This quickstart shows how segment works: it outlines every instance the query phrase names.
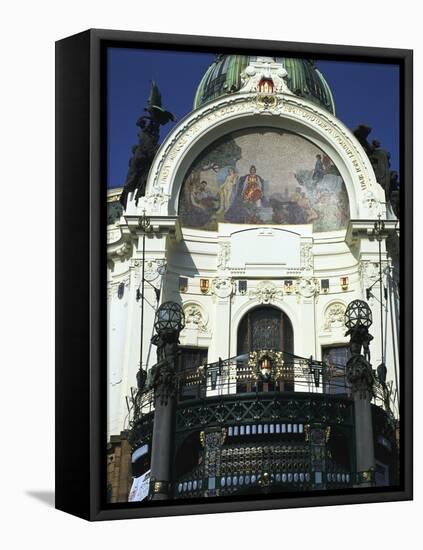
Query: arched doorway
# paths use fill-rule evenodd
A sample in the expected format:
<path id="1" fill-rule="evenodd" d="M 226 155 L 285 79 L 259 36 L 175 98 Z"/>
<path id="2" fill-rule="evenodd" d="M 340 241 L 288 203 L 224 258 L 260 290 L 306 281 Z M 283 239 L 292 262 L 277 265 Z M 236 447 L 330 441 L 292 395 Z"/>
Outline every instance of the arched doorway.
<path id="1" fill-rule="evenodd" d="M 293 355 L 294 350 L 293 341 L 293 330 L 291 322 L 287 315 L 278 308 L 271 306 L 260 306 L 247 312 L 242 319 L 238 327 L 237 340 L 237 354 L 240 355 L 254 351 L 267 350 L 283 351 Z M 294 387 L 293 370 L 292 373 L 292 378 L 277 383 L 271 382 L 259 382 L 255 383 L 251 381 L 237 384 L 237 392 L 262 391 L 271 391 L 275 390 L 288 391 L 293 391 Z M 286 359 L 284 365 L 288 367 Z"/>

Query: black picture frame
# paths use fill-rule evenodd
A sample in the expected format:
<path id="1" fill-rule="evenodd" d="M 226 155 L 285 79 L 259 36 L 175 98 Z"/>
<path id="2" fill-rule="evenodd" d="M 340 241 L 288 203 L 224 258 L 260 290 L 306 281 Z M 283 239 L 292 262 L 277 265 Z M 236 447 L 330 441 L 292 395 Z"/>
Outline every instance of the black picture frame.
<path id="1" fill-rule="evenodd" d="M 413 289 L 412 257 L 413 99 L 413 54 L 412 50 L 316 44 L 91 29 L 56 42 L 56 508 L 88 520 L 101 520 L 256 510 L 408 500 L 412 499 L 412 436 L 413 430 L 412 358 Z M 110 46 L 157 48 L 183 51 L 262 52 L 283 51 L 292 55 L 344 60 L 399 64 L 401 73 L 401 139 L 400 160 L 401 182 L 401 260 L 402 278 L 405 283 L 401 285 L 401 444 L 402 482 L 398 488 L 355 489 L 353 493 L 333 494 L 328 491 L 298 496 L 226 500 L 218 499 L 200 503 L 153 502 L 146 508 L 132 503 L 112 505 L 106 503 L 105 489 L 106 331 L 105 274 L 106 270 L 105 250 L 106 204 L 105 163 L 106 150 L 105 127 L 105 49 Z"/>

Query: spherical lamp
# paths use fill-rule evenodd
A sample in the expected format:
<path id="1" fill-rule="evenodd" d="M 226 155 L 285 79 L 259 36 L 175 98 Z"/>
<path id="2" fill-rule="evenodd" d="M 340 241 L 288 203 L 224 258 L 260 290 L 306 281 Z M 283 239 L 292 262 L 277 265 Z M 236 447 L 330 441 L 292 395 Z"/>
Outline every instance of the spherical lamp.
<path id="1" fill-rule="evenodd" d="M 350 329 L 361 327 L 369 328 L 372 324 L 372 313 L 370 308 L 366 302 L 362 300 L 353 300 L 348 306 L 345 312 L 345 326 Z"/>
<path id="2" fill-rule="evenodd" d="M 154 327 L 158 335 L 162 335 L 166 334 L 175 333 L 179 334 L 185 326 L 185 316 L 182 307 L 177 303 L 168 301 L 163 303 L 158 309 L 155 316 Z"/>

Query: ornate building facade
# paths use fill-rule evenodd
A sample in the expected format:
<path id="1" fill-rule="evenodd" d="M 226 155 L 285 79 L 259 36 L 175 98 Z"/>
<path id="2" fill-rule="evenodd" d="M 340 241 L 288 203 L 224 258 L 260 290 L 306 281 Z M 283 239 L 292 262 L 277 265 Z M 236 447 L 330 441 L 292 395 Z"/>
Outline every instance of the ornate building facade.
<path id="1" fill-rule="evenodd" d="M 148 174 L 144 196 L 129 195 L 125 210 L 119 205 L 120 188 L 109 191 L 108 247 L 108 410 L 109 468 L 113 475 L 118 436 L 131 445 L 132 464 L 110 490 L 111 502 L 122 501 L 132 485 L 149 467 L 154 418 L 153 398 L 141 397 L 137 378 L 140 368 L 148 374 L 157 361 L 156 348 L 151 342 L 157 306 L 169 301 L 182 305 L 186 323 L 180 335 L 179 380 L 172 451 L 169 498 L 203 497 L 265 491 L 289 491 L 354 487 L 367 480 L 380 485 L 395 485 L 398 474 L 397 443 L 399 382 L 397 261 L 391 245 L 397 239 L 398 221 L 377 176 L 381 173 L 359 138 L 337 118 L 330 87 L 311 61 L 249 56 L 218 56 L 198 87 L 193 111 L 174 127 L 156 152 Z M 354 398 L 346 367 L 351 351 L 345 325 L 345 310 L 354 299 L 367 302 L 372 315 L 370 352 L 374 378 L 370 395 L 373 427 L 373 465 L 360 468 Z"/>

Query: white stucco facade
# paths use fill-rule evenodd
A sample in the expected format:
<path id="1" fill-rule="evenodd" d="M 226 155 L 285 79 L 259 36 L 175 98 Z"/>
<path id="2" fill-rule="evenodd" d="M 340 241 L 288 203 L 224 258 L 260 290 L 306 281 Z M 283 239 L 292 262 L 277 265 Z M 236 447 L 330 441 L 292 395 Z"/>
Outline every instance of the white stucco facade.
<path id="1" fill-rule="evenodd" d="M 177 125 L 162 144 L 150 171 L 146 192 L 137 205 L 131 199 L 122 217 L 108 228 L 108 435 L 116 434 L 125 428 L 128 413 L 126 398 L 136 384 L 136 374 L 140 366 L 141 300 L 136 298 L 141 281 L 143 247 L 139 219 L 143 213 L 151 219 L 151 229 L 145 237 L 145 291 L 142 366 L 148 369 L 155 363 L 155 347 L 150 344 L 157 301 L 153 286 L 161 289 L 160 303 L 169 300 L 180 302 L 186 313 L 186 326 L 180 337 L 181 346 L 207 348 L 208 362 L 237 355 L 237 328 L 246 312 L 262 304 L 275 306 L 287 315 L 292 323 L 295 355 L 321 359 L 323 346 L 347 344 L 343 316 L 346 306 L 354 299 L 366 299 L 366 289 L 373 285 L 374 298 L 369 301 L 373 314 L 371 357 L 373 368 L 380 364 L 382 357 L 380 330 L 379 277 L 379 245 L 372 235 L 373 226 L 379 216 L 385 220 L 385 233 L 395 232 L 398 225 L 397 219 L 388 219 L 383 189 L 377 183 L 369 160 L 353 134 L 336 118 L 318 106 L 292 94 L 285 85 L 280 67 L 276 63 L 269 68 L 276 83 L 275 101 L 269 106 L 259 102 L 255 86 L 260 70 L 249 78 L 240 92 L 217 99 L 192 112 Z M 309 140 L 332 158 L 345 183 L 349 198 L 350 220 L 347 230 L 315 233 L 312 225 L 254 225 L 219 223 L 217 232 L 181 227 L 178 217 L 178 200 L 184 176 L 197 155 L 218 138 L 236 130 L 264 126 L 292 132 Z M 398 380 L 397 325 L 394 295 L 384 310 L 386 379 L 396 385 Z M 389 261 L 382 241 L 382 267 L 389 270 Z M 180 292 L 179 277 L 188 278 L 187 290 Z M 209 280 L 207 292 L 200 288 L 200 279 Z M 247 281 L 247 291 L 240 291 L 238 280 Z M 329 289 L 324 291 L 321 285 L 322 279 L 329 279 Z M 347 277 L 349 283 L 342 285 L 341 278 Z M 284 284 L 292 279 L 291 289 Z"/>

